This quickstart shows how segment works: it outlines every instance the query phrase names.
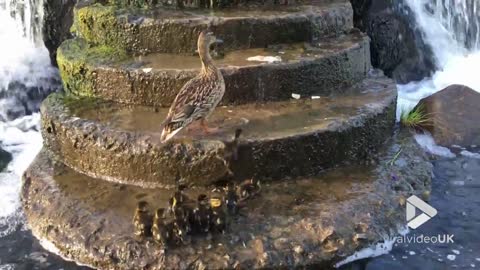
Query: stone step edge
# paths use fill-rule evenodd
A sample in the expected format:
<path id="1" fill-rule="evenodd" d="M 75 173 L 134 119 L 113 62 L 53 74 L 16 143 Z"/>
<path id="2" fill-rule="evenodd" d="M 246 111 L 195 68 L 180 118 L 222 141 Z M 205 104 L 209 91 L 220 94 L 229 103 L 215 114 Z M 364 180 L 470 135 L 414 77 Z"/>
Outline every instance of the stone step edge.
<path id="1" fill-rule="evenodd" d="M 235 66 L 221 67 L 225 80 L 227 90 L 221 104 L 240 104 L 258 102 L 286 100 L 291 98 L 292 89 L 302 96 L 313 95 L 325 96 L 354 84 L 364 79 L 371 67 L 369 41 L 368 37 L 357 32 L 347 36 L 358 37 L 358 41 L 347 48 L 343 48 L 333 53 L 298 62 L 289 63 L 255 64 L 239 67 Z M 128 68 L 109 65 L 108 63 L 122 60 L 127 57 L 124 52 L 105 46 L 92 47 L 80 39 L 65 41 L 60 47 L 57 54 L 57 60 L 64 87 L 70 93 L 74 95 L 96 97 L 121 103 L 127 104 L 169 107 L 178 92 L 188 80 L 196 76 L 198 70 L 185 69 L 153 69 L 145 71 L 141 68 Z"/>
<path id="2" fill-rule="evenodd" d="M 224 140 L 209 140 L 193 141 L 186 139 L 174 140 L 162 145 L 155 143 L 156 138 L 149 134 L 112 129 L 106 125 L 72 116 L 64 107 L 61 94 L 53 94 L 42 103 L 42 133 L 46 147 L 68 166 L 87 175 L 111 181 L 147 187 L 155 187 L 174 188 L 180 176 L 187 184 L 206 186 L 226 177 L 231 170 L 236 176 L 245 178 L 254 176 L 275 178 L 277 175 L 302 176 L 314 174 L 343 162 L 359 160 L 378 149 L 391 133 L 395 122 L 396 98 L 396 91 L 391 88 L 392 94 L 381 100 L 381 106 L 374 107 L 366 106 L 365 110 L 343 122 L 315 132 L 289 134 L 280 138 L 250 141 L 241 141 L 239 160 L 231 166 L 227 160 L 228 155 Z M 281 162 L 269 159 L 273 155 L 280 157 Z M 300 149 L 311 149 L 305 153 Z M 293 169 L 293 164 L 298 167 Z"/>
<path id="3" fill-rule="evenodd" d="M 250 18 L 246 17 L 215 19 L 208 19 L 208 16 L 198 16 L 187 19 L 183 18 L 177 19 L 173 18 L 162 20 L 146 19 L 142 20 L 137 18 L 129 20 L 125 16 L 117 15 L 116 7 L 97 4 L 75 9 L 74 14 L 74 23 L 72 30 L 92 44 L 106 45 L 117 48 L 121 48 L 132 54 L 142 54 L 155 52 L 174 53 L 195 53 L 197 39 L 200 32 L 208 27 L 215 32 L 217 36 L 224 39 L 224 46 L 226 50 L 232 50 L 246 48 L 263 47 L 269 44 L 311 41 L 322 37 L 335 35 L 353 29 L 353 12 L 350 2 L 332 4 L 325 8 L 294 13 L 288 15 L 270 16 Z"/>

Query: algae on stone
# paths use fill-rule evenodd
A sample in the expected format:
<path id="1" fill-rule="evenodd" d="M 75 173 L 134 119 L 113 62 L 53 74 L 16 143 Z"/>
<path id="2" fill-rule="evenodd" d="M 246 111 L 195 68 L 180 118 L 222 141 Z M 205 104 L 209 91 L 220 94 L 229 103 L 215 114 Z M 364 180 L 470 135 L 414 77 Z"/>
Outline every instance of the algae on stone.
<path id="1" fill-rule="evenodd" d="M 82 39 L 72 39 L 64 42 L 59 48 L 57 54 L 57 61 L 65 91 L 71 94 L 85 96 L 93 96 L 95 80 L 95 74 L 93 66 L 96 66 L 100 64 L 105 64 L 121 60 L 126 57 L 126 53 L 122 50 L 102 45 L 98 46 L 92 46 Z"/>
<path id="2" fill-rule="evenodd" d="M 119 29 L 118 21 L 116 17 L 116 7 L 112 6 L 105 6 L 98 4 L 83 7 L 74 11 L 74 24 L 72 28 L 77 34 L 79 36 L 94 44 L 100 44 L 104 45 L 108 44 L 109 46 L 122 49 L 126 45 L 123 43 L 125 32 Z"/>

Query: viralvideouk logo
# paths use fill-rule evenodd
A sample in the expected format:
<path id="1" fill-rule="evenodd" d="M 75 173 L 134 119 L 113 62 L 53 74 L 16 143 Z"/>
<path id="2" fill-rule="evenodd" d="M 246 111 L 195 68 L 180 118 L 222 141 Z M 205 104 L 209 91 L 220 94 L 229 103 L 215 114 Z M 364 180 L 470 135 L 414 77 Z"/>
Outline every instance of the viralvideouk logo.
<path id="1" fill-rule="evenodd" d="M 412 195 L 407 199 L 406 208 L 406 219 L 410 228 L 415 229 L 417 228 L 432 218 L 437 214 L 437 210 L 416 196 Z M 421 212 L 418 216 L 416 210 L 418 208 Z"/>

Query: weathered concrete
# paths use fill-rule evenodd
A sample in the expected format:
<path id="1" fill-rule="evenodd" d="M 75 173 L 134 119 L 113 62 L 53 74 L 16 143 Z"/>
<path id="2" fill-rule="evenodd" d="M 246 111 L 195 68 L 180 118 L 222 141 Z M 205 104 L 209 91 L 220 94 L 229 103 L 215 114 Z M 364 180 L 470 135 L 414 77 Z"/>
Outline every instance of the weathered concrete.
<path id="1" fill-rule="evenodd" d="M 123 49 L 130 53 L 137 54 L 142 54 L 154 52 L 173 53 L 194 53 L 196 49 L 196 43 L 199 33 L 208 27 L 220 38 L 224 40 L 225 50 L 265 47 L 272 44 L 311 41 L 325 36 L 329 36 L 348 31 L 352 28 L 352 10 L 349 2 L 337 1 L 333 3 L 308 6 L 284 7 L 277 7 L 272 10 L 256 8 L 242 10 L 238 9 L 221 11 L 197 10 L 147 9 L 118 9 L 113 6 L 103 6 L 98 4 L 77 9 L 75 13 L 74 28 L 78 35 L 93 44 L 100 44 Z"/>
<path id="2" fill-rule="evenodd" d="M 229 167 L 223 156 L 228 155 L 224 142 L 230 140 L 236 128 L 242 128 L 245 135 L 240 143 L 239 160 L 230 164 L 230 169 L 240 177 L 254 176 L 275 178 L 313 174 L 346 161 L 361 160 L 377 149 L 391 134 L 395 119 L 396 89 L 392 81 L 381 77 L 368 79 L 338 96 L 330 98 L 325 96 L 318 100 L 294 100 L 274 103 L 233 106 L 217 108 L 210 120 L 220 131 L 205 137 L 191 132 L 165 144 L 159 144 L 160 125 L 168 110 L 143 107 L 129 107 L 87 99 L 78 100 L 58 94 L 51 95 L 42 106 L 42 131 L 45 145 L 69 166 L 93 176 L 109 180 L 145 186 L 158 186 L 171 187 L 181 178 L 190 184 L 205 185 L 216 181 L 227 173 Z"/>
<path id="3" fill-rule="evenodd" d="M 110 183 L 76 173 L 59 162 L 52 161 L 43 150 L 25 174 L 22 195 L 24 211 L 33 234 L 54 244 L 64 257 L 101 269 L 269 269 L 308 267 L 324 270 L 357 251 L 395 235 L 404 224 L 405 199 L 412 194 L 428 198 L 431 181 L 431 165 L 411 137 L 400 134 L 395 140 L 391 140 L 379 156 L 370 156 L 369 165 L 353 165 L 331 171 L 312 178 L 264 182 L 261 195 L 247 202 L 237 220 L 233 219 L 226 234 L 215 235 L 211 240 L 204 236 L 195 236 L 190 245 L 166 248 L 155 244 L 150 240 L 134 239 L 132 217 L 136 203 L 140 200 L 147 200 L 152 207 L 164 207 L 171 192 L 159 189 L 144 189 L 137 187 Z M 209 193 L 209 189 L 187 189 L 187 195 L 191 197 L 200 192 Z"/>
<path id="4" fill-rule="evenodd" d="M 357 31 L 341 37 L 325 39 L 315 46 L 305 44 L 279 45 L 264 49 L 249 49 L 226 53 L 223 59 L 214 60 L 223 72 L 226 84 L 226 92 L 222 104 L 239 104 L 251 102 L 284 100 L 290 98 L 292 92 L 304 95 L 320 94 L 328 95 L 340 88 L 349 86 L 364 79 L 370 67 L 368 38 Z M 122 103 L 159 106 L 164 107 L 169 106 L 183 85 L 198 73 L 201 66 L 198 56 L 185 56 L 169 54 L 154 54 L 138 57 L 126 57 L 122 51 L 103 46 L 93 47 L 80 39 L 65 41 L 58 51 L 58 61 L 65 89 L 70 93 L 83 96 L 93 96 Z M 249 62 L 246 58 L 258 55 L 281 57 L 282 61 L 274 63 Z"/>

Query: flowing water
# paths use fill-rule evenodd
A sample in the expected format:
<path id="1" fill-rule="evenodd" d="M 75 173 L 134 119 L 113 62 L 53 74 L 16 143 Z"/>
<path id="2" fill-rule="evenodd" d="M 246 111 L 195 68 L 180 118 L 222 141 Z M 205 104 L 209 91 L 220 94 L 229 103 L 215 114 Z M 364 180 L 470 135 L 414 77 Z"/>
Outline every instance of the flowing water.
<path id="1" fill-rule="evenodd" d="M 38 131 L 40 118 L 38 112 L 40 102 L 48 93 L 59 88 L 57 70 L 51 66 L 48 52 L 42 43 L 43 0 L 0 0 L 0 146 L 13 154 L 14 159 L 0 176 L 0 269 L 76 269 L 80 268 L 44 250 L 26 229 L 20 207 L 19 193 L 21 186 L 20 176 L 41 148 L 42 140 Z M 344 266 L 355 269 L 457 269 L 476 268 L 480 264 L 478 228 L 480 203 L 477 195 L 479 186 L 480 164 L 479 148 L 459 149 L 456 154 L 447 149 L 438 148 L 430 138 L 419 136 L 419 140 L 431 151 L 444 156 L 435 162 L 434 186 L 431 203 L 439 210 L 439 215 L 418 232 L 425 234 L 442 233 L 455 233 L 457 237 L 455 246 L 395 245 L 390 254 Z M 480 68 L 480 2 L 473 0 L 405 0 L 414 14 L 419 28 L 423 31 L 426 42 L 431 45 L 435 57 L 440 68 L 432 77 L 419 82 L 399 86 L 399 111 L 411 108 L 422 98 L 454 83 L 464 84 L 480 92 L 480 77 L 476 74 Z"/>

